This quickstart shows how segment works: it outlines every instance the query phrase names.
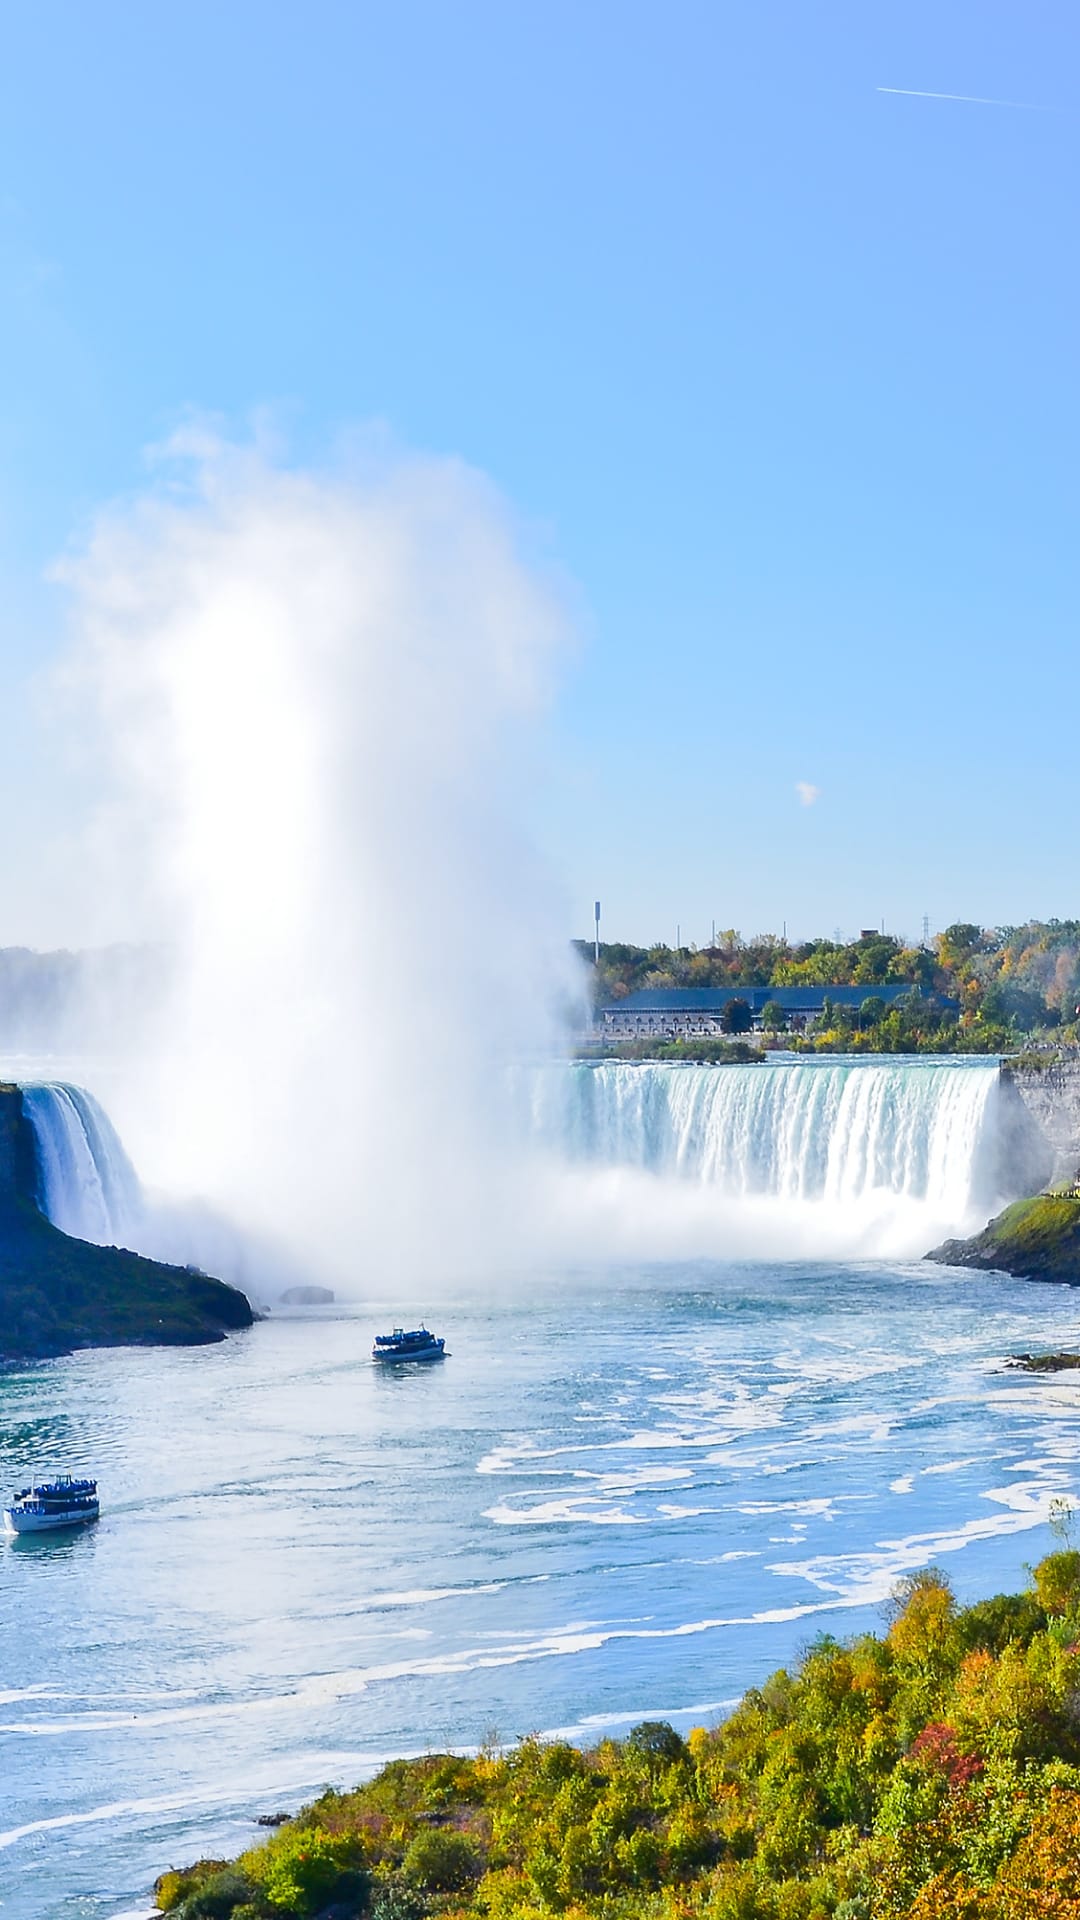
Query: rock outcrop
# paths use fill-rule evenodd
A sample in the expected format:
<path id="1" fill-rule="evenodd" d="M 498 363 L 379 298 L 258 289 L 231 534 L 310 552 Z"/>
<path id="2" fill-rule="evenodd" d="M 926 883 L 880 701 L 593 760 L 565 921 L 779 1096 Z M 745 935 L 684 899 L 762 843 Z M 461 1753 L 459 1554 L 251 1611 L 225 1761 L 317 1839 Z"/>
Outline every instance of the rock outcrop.
<path id="1" fill-rule="evenodd" d="M 1080 1191 L 1072 1187 L 1045 1192 L 1012 1203 L 980 1233 L 965 1240 L 951 1239 L 925 1256 L 941 1264 L 1007 1272 L 1017 1277 L 1080 1285 Z"/>

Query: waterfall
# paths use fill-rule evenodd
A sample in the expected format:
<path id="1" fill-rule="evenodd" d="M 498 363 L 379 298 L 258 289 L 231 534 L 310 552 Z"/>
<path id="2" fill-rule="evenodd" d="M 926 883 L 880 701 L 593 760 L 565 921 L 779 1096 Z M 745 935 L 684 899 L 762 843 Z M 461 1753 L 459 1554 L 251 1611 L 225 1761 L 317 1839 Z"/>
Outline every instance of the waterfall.
<path id="1" fill-rule="evenodd" d="M 514 1074 L 523 1125 L 515 1164 L 521 1177 L 517 1241 L 542 1259 L 719 1255 L 750 1259 L 815 1255 L 846 1258 L 920 1254 L 950 1234 L 972 1231 L 1007 1199 L 1038 1186 L 1022 1127 L 992 1061 L 833 1057 L 722 1067 L 604 1061 L 540 1065 Z M 55 1225 L 81 1239 L 126 1246 L 178 1263 L 194 1261 L 250 1287 L 271 1267 L 265 1252 L 203 1207 L 180 1201 L 147 1203 L 114 1128 L 92 1095 L 68 1083 L 24 1084 L 24 1108 L 37 1144 L 37 1203 Z"/>
<path id="2" fill-rule="evenodd" d="M 780 1201 L 854 1205 L 875 1196 L 925 1204 L 935 1216 L 960 1223 L 1001 1197 L 996 1119 L 1000 1098 L 996 1062 L 911 1059 L 854 1060 L 834 1058 L 737 1067 L 604 1062 L 540 1069 L 529 1084 L 530 1126 L 545 1146 L 575 1164 L 630 1169 L 705 1188 L 730 1201 L 768 1196 Z"/>
<path id="3" fill-rule="evenodd" d="M 108 1117 L 91 1094 L 70 1084 L 58 1082 L 23 1085 L 23 1111 L 33 1130 L 36 1150 L 36 1204 L 54 1225 L 74 1237 L 104 1245 L 133 1246 L 138 1241 L 143 1201 L 135 1172 Z"/>

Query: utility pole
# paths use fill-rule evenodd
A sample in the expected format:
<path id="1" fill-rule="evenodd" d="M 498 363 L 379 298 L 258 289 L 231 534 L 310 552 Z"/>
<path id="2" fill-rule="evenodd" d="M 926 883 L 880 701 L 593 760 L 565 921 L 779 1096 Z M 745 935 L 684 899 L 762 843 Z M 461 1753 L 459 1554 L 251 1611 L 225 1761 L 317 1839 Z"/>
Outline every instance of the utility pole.
<path id="1" fill-rule="evenodd" d="M 601 903 L 597 899 L 594 906 L 594 962 L 598 968 L 599 962 L 599 939 L 601 908 Z"/>

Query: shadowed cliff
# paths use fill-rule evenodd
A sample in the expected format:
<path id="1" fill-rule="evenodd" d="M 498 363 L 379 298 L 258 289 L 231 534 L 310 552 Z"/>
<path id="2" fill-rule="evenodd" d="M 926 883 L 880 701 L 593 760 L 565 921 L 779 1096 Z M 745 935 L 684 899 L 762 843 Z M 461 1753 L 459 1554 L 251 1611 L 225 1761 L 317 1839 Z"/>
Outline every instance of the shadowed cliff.
<path id="1" fill-rule="evenodd" d="M 33 1133 L 23 1114 L 21 1090 L 13 1086 L 0 1085 L 0 1361 L 46 1357 L 85 1347 L 143 1344 L 195 1345 L 219 1341 L 230 1331 L 251 1325 L 254 1317 L 245 1295 L 217 1279 L 151 1260 L 129 1251 L 76 1240 L 53 1226 L 34 1205 L 35 1155 Z"/>

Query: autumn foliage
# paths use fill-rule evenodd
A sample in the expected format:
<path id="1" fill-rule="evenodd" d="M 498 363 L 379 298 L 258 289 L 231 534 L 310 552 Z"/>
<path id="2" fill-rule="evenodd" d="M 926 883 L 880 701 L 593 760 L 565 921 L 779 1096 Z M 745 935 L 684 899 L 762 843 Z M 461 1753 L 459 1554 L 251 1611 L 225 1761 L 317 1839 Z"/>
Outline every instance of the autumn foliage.
<path id="1" fill-rule="evenodd" d="M 850 1051 L 1003 1051 L 1034 1035 L 1071 1045 L 1080 1041 L 1080 922 L 1052 920 L 990 930 L 958 921 L 923 945 L 871 930 L 852 940 L 822 938 L 798 943 L 766 933 L 747 940 L 732 928 L 717 935 L 716 944 L 708 948 L 603 944 L 594 970 L 592 941 L 575 943 L 591 974 L 597 1002 L 617 1001 L 635 991 L 685 988 L 905 986 L 909 991 L 888 1009 L 871 995 L 860 1015 L 838 1007 L 801 1046 Z"/>
<path id="2" fill-rule="evenodd" d="M 793 1673 L 782 1670 L 751 1691 L 723 1724 L 682 1738 L 665 1722 L 648 1722 L 587 1752 L 535 1739 L 470 1758 L 440 1755 L 393 1763 L 353 1793 L 328 1792 L 237 1863 L 207 1862 L 159 1882 L 158 1905 L 183 1920 L 360 1920 L 422 1920 L 428 1915 L 514 1920 L 551 1913 L 572 1920 L 913 1920 L 1080 1920 L 1080 1553 L 1053 1554 L 1035 1569 L 1032 1590 L 960 1609 L 940 1572 L 927 1569 L 900 1584 L 884 1635 L 814 1641 Z"/>

